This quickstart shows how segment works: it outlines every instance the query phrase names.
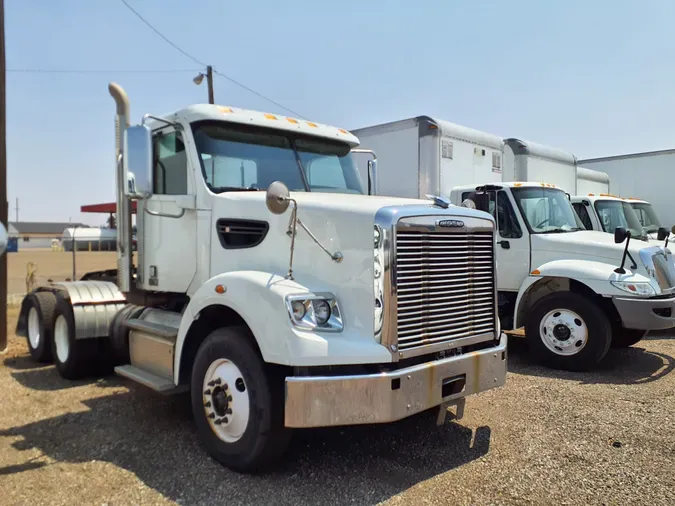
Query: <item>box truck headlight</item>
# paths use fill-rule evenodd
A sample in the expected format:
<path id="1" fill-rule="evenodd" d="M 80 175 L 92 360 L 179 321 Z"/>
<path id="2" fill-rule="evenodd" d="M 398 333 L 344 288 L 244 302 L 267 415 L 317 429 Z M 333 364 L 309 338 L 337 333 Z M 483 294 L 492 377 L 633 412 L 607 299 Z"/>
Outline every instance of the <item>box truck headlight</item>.
<path id="1" fill-rule="evenodd" d="M 612 285 L 621 290 L 630 293 L 634 295 L 645 296 L 653 296 L 657 294 L 651 284 L 646 282 L 638 282 L 616 281 L 611 281 Z"/>
<path id="2" fill-rule="evenodd" d="M 343 328 L 343 321 L 337 300 L 333 294 L 321 294 L 311 295 L 304 294 L 300 295 L 286 296 L 286 303 L 290 319 L 293 325 L 298 328 L 305 330 L 314 330 L 321 331 L 340 332 Z"/>

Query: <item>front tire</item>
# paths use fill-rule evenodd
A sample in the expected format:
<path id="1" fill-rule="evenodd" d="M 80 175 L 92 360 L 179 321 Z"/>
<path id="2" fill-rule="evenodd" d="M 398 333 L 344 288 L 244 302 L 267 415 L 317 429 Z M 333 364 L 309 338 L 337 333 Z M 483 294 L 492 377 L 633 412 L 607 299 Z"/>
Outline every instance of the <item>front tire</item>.
<path id="1" fill-rule="evenodd" d="M 27 345 L 32 358 L 37 362 L 46 363 L 52 361 L 52 335 L 53 329 L 52 325 L 53 315 L 56 304 L 56 295 L 51 292 L 36 292 L 26 297 L 27 313 Z"/>
<path id="2" fill-rule="evenodd" d="M 597 365 L 608 352 L 612 338 L 611 325 L 604 311 L 592 300 L 580 294 L 568 292 L 556 292 L 548 295 L 539 300 L 531 309 L 525 327 L 527 339 L 531 353 L 536 360 L 550 367 L 572 371 L 588 371 Z"/>
<path id="3" fill-rule="evenodd" d="M 647 335 L 647 331 L 643 330 L 629 329 L 622 328 L 615 328 L 613 331 L 611 346 L 613 348 L 626 348 L 638 343 Z"/>
<path id="4" fill-rule="evenodd" d="M 53 316 L 52 348 L 54 352 L 54 361 L 57 371 L 62 378 L 73 380 L 80 379 L 92 373 L 96 363 L 97 339 L 76 339 L 74 316 L 72 306 L 68 300 L 58 296 Z"/>
<path id="5" fill-rule="evenodd" d="M 290 431 L 284 427 L 283 394 L 283 377 L 270 371 L 252 344 L 253 337 L 246 328 L 218 328 L 206 338 L 197 352 L 191 379 L 191 397 L 193 413 L 199 435 L 209 454 L 220 463 L 237 472 L 255 472 L 270 466 L 287 448 L 290 438 Z"/>

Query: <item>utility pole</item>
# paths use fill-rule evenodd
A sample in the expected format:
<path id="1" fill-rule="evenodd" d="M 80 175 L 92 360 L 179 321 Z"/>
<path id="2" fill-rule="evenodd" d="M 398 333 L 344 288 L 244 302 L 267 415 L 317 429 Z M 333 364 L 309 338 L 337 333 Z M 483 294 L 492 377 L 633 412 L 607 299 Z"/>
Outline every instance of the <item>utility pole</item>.
<path id="1" fill-rule="evenodd" d="M 4 4 L 4 0 L 0 0 L 0 221 L 9 232 L 8 221 L 8 213 L 6 160 L 6 96 L 5 39 Z M 7 253 L 0 254 L 0 352 L 4 352 L 7 348 L 7 294 L 8 290 L 7 263 Z"/>
<path id="2" fill-rule="evenodd" d="M 207 66 L 207 78 L 208 92 L 208 96 L 209 104 L 215 104 L 214 100 L 213 79 L 213 73 L 212 66 L 208 65 L 210 66 Z"/>

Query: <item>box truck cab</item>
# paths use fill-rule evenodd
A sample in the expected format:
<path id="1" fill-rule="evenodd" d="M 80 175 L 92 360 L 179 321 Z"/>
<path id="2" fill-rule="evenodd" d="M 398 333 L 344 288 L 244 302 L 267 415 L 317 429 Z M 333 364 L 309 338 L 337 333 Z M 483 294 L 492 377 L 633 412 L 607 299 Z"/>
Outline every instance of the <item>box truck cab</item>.
<path id="1" fill-rule="evenodd" d="M 659 240 L 659 230 L 664 229 L 668 234 L 670 229 L 670 234 L 669 242 L 675 239 L 672 234 L 675 234 L 675 224 L 663 224 L 654 208 L 650 202 L 637 198 L 629 197 L 625 199 L 628 201 L 635 212 L 638 220 L 645 231 L 651 239 Z M 660 232 L 662 237 L 664 232 Z"/>
<path id="2" fill-rule="evenodd" d="M 579 195 L 571 196 L 570 200 L 575 211 L 587 230 L 594 230 L 613 234 L 617 227 L 623 227 L 630 233 L 633 240 L 650 241 L 651 239 L 641 224 L 633 208 L 627 200 L 613 195 L 605 194 L 596 195 L 591 193 L 587 195 Z"/>
<path id="3" fill-rule="evenodd" d="M 454 188 L 451 193 L 451 203 L 487 211 L 497 220 L 497 249 L 499 310 L 503 330 L 516 329 L 524 326 L 531 352 L 541 361 L 555 367 L 576 370 L 591 368 L 604 357 L 610 346 L 621 347 L 636 344 L 649 330 L 666 329 L 675 326 L 675 264 L 669 249 L 630 239 L 625 228 L 617 228 L 615 236 L 602 232 L 585 230 L 564 191 L 549 183 L 507 182 L 487 185 L 467 185 Z"/>

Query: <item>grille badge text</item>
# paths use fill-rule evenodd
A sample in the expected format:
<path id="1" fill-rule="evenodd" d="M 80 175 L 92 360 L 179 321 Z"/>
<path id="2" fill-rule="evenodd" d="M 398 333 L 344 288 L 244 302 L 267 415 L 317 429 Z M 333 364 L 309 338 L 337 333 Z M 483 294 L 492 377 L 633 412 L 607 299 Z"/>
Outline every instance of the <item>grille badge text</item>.
<path id="1" fill-rule="evenodd" d="M 460 220 L 454 220 L 447 219 L 443 220 L 439 220 L 436 222 L 436 226 L 446 228 L 461 228 L 465 226 L 464 222 Z"/>

